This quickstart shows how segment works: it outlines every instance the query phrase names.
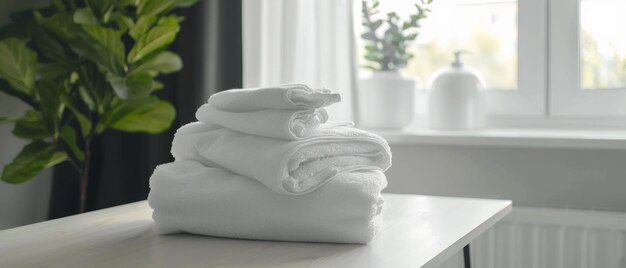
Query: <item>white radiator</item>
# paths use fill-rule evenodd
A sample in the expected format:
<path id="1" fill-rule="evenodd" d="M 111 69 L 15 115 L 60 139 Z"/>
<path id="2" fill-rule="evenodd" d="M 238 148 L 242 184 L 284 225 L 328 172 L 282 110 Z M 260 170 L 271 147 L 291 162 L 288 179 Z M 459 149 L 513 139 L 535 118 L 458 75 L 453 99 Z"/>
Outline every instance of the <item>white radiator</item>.
<path id="1" fill-rule="evenodd" d="M 626 268 L 626 213 L 595 211 L 539 208 L 521 207 L 514 207 L 512 212 L 499 223 L 471 243 L 472 268 L 580 268 L 584 267 L 595 268 Z M 440 266 L 442 268 L 462 268 L 462 253 L 458 253 Z"/>

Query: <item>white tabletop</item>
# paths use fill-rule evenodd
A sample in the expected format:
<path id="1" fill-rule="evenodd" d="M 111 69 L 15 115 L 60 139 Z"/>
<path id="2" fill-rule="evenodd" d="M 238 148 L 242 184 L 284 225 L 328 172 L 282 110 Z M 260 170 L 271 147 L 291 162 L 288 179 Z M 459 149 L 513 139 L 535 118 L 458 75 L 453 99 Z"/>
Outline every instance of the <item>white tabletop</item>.
<path id="1" fill-rule="evenodd" d="M 382 230 L 370 245 L 357 245 L 239 240 L 182 234 L 165 236 L 154 235 L 151 230 L 151 210 L 145 201 L 21 227 L 0 231 L 0 267 L 433 267 L 444 261 L 502 218 L 511 210 L 511 201 L 408 195 L 385 194 L 387 206 Z"/>

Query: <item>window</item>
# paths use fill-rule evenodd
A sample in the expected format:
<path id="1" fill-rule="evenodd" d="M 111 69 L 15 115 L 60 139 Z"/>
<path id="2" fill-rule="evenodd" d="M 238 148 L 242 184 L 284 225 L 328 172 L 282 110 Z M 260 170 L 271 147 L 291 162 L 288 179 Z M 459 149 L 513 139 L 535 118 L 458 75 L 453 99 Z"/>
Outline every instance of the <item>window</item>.
<path id="1" fill-rule="evenodd" d="M 450 64 L 454 49 L 468 50 L 471 54 L 463 57 L 464 62 L 480 71 L 484 77 L 488 91 L 487 96 L 487 109 L 490 115 L 506 115 L 539 116 L 544 114 L 546 70 L 546 30 L 545 0 L 525 0 L 519 2 L 515 0 L 435 0 L 430 7 L 433 13 L 423 22 L 419 37 L 410 50 L 416 56 L 403 71 L 407 74 L 416 78 L 421 90 L 425 91 L 431 75 L 438 69 Z M 392 11 L 398 12 L 400 16 L 407 17 L 413 10 L 412 6 L 413 0 L 381 0 L 380 9 L 382 14 Z M 358 54 L 364 55 L 360 44 Z M 418 111 L 424 105 L 417 104 Z M 420 103 L 424 103 L 424 93 Z"/>
<path id="2" fill-rule="evenodd" d="M 623 12 L 626 3 L 620 0 L 584 0 L 580 1 L 566 0 L 550 0 L 551 15 L 550 20 L 550 43 L 549 112 L 552 117 L 580 117 L 584 118 L 595 117 L 608 117 L 617 118 L 626 116 L 626 86 L 624 82 L 626 78 L 624 55 L 626 55 L 626 43 L 622 28 L 625 20 Z"/>
<path id="3" fill-rule="evenodd" d="M 517 2 L 513 0 L 489 1 L 459 0 L 457 1 L 434 1 L 429 7 L 432 11 L 429 16 L 422 24 L 419 35 L 413 46 L 407 49 L 416 56 L 403 71 L 407 75 L 414 77 L 421 82 L 420 90 L 424 90 L 426 83 L 435 71 L 442 67 L 449 65 L 454 51 L 459 49 L 467 51 L 469 55 L 463 56 L 463 62 L 478 69 L 485 77 L 485 81 L 489 81 L 487 88 L 495 90 L 513 90 L 517 88 Z M 380 5 L 380 14 L 385 14 L 389 12 L 397 12 L 401 17 L 406 18 L 415 10 L 411 1 L 383 1 Z M 362 65 L 364 60 L 360 57 Z"/>
<path id="4" fill-rule="evenodd" d="M 456 49 L 470 50 L 472 54 L 465 57 L 464 61 L 481 72 L 487 84 L 487 109 L 492 118 L 507 118 L 549 120 L 577 120 L 590 122 L 589 118 L 619 120 L 626 115 L 626 33 L 624 35 L 626 0 L 435 0 L 430 17 L 424 22 L 420 35 L 411 49 L 416 57 L 403 72 L 417 78 L 424 89 L 433 71 L 450 63 L 452 51 Z M 399 11 L 410 12 L 412 0 L 381 0 L 381 11 Z"/>
<path id="5" fill-rule="evenodd" d="M 431 8 L 432 12 L 430 18 L 424 22 L 421 34 L 412 50 L 416 57 L 406 69 L 405 73 L 412 75 L 426 82 L 436 70 L 450 63 L 454 50 L 461 49 L 472 53 L 462 58 L 464 62 L 480 71 L 488 83 L 487 88 L 494 90 L 513 90 L 517 88 L 517 2 L 512 0 L 496 1 L 435 1 Z"/>
<path id="6" fill-rule="evenodd" d="M 626 25 L 626 16 L 623 15 L 626 10 L 626 1 L 604 0 L 583 0 L 580 5 L 581 63 L 581 84 L 583 89 L 607 89 L 626 88 L 626 35 L 623 30 Z"/>

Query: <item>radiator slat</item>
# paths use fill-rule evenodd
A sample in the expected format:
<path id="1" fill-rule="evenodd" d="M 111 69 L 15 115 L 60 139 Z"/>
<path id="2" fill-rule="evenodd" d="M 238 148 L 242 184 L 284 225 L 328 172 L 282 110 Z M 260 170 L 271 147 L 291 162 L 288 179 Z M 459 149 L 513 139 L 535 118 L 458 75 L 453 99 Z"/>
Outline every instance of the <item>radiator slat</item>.
<path id="1" fill-rule="evenodd" d="M 532 227 L 532 232 L 531 249 L 532 253 L 531 257 L 532 263 L 530 267 L 541 267 L 540 250 L 543 245 L 543 241 L 541 240 L 540 231 L 539 225 L 533 224 Z"/>

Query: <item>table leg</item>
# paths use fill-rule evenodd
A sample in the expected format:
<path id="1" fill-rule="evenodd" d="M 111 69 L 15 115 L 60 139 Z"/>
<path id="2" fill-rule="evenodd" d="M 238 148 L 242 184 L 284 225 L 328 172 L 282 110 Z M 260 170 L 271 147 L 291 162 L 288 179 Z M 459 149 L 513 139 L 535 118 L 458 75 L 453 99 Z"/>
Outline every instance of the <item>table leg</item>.
<path id="1" fill-rule="evenodd" d="M 471 262 L 470 249 L 470 245 L 468 244 L 463 248 L 463 252 L 464 266 L 466 268 L 471 268 Z"/>

